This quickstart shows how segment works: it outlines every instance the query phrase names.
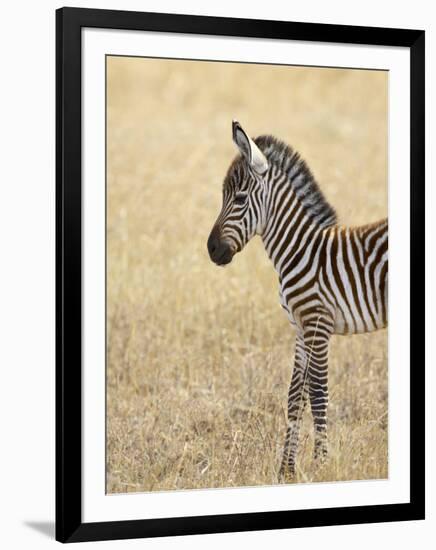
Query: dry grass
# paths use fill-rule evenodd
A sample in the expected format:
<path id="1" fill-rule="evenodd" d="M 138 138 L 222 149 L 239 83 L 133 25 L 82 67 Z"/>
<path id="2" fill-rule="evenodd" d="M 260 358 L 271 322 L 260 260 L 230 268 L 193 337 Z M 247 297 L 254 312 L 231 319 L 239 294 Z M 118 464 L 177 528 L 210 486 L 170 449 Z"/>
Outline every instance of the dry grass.
<path id="1" fill-rule="evenodd" d="M 260 239 L 256 239 L 225 269 L 216 268 L 207 258 L 206 239 L 220 208 L 222 179 L 235 151 L 231 138 L 231 118 L 238 118 L 253 134 L 272 133 L 294 145 L 307 160 L 343 223 L 357 224 L 374 221 L 386 215 L 387 74 L 381 72 L 294 68 L 116 58 L 108 60 L 108 282 L 107 491 L 118 492 L 276 484 L 285 428 L 285 408 L 295 337 L 279 305 L 276 275 L 265 254 Z M 330 358 L 329 461 L 318 471 L 312 463 L 312 427 L 309 412 L 304 419 L 296 482 L 385 478 L 387 474 L 387 331 L 367 335 L 333 338 Z"/>

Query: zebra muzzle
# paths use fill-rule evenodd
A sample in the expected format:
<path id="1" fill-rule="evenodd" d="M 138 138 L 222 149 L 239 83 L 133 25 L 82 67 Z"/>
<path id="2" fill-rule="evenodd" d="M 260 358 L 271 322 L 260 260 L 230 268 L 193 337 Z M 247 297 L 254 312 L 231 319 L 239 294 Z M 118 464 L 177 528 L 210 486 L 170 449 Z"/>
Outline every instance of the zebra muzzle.
<path id="1" fill-rule="evenodd" d="M 232 249 L 228 243 L 216 237 L 212 232 L 208 240 L 207 245 L 208 250 L 210 258 L 215 264 L 220 265 L 225 265 L 231 262 L 233 255 Z"/>

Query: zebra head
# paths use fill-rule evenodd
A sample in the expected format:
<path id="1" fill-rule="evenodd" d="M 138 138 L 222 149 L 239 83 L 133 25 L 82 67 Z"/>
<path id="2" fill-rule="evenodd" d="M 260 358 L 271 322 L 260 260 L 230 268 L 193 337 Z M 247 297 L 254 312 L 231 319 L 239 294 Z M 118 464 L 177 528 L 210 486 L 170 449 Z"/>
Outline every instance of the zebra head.
<path id="1" fill-rule="evenodd" d="M 223 187 L 223 199 L 222 208 L 208 239 L 207 246 L 211 260 L 218 265 L 224 265 L 230 263 L 234 255 L 241 250 L 254 235 L 261 233 L 264 222 L 264 206 L 265 184 L 264 179 L 269 167 L 267 159 L 257 145 L 246 133 L 237 121 L 232 122 L 233 139 L 241 154 L 233 161 L 227 173 Z"/>

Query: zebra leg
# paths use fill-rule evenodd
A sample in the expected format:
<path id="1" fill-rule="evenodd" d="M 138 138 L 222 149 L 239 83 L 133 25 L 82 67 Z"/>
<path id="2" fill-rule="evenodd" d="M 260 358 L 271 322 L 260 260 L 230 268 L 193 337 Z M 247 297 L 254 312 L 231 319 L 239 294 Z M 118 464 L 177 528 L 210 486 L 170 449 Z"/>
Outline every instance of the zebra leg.
<path id="1" fill-rule="evenodd" d="M 315 434 L 314 455 L 315 459 L 324 459 L 327 454 L 327 418 L 328 396 L 328 350 L 330 338 L 333 330 L 333 323 L 330 319 L 323 316 L 319 316 L 316 321 L 307 325 L 304 332 L 304 336 L 308 358 L 308 377 L 309 395 L 314 425 Z"/>
<path id="2" fill-rule="evenodd" d="M 298 442 L 301 420 L 307 400 L 307 358 L 303 334 L 297 332 L 296 341 L 294 367 L 288 394 L 288 409 L 287 413 L 288 421 L 282 460 L 279 477 L 281 479 L 288 477 L 292 478 L 295 473 L 295 462 L 298 446 Z"/>

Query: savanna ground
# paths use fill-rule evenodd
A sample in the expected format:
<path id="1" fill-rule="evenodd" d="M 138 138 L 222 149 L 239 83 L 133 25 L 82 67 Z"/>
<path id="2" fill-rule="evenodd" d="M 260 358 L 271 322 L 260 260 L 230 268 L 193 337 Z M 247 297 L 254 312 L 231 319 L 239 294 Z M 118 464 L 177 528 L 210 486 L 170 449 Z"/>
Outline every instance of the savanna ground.
<path id="1" fill-rule="evenodd" d="M 236 151 L 231 139 L 231 120 L 236 117 L 252 135 L 271 133 L 291 144 L 306 159 L 330 202 L 337 210 L 341 223 L 354 225 L 374 221 L 387 215 L 387 74 L 383 72 L 116 58 L 108 58 L 107 133 L 108 156 L 107 185 L 107 489 L 108 493 L 276 484 L 285 430 L 287 389 L 290 380 L 295 335 L 279 305 L 277 276 L 257 236 L 225 269 L 214 266 L 207 257 L 206 240 L 220 208 L 222 179 Z M 295 482 L 387 478 L 387 411 L 388 403 L 387 330 L 361 336 L 333 337 L 330 350 L 329 459 L 321 469 L 315 469 L 312 458 L 313 435 L 310 412 L 305 413 Z"/>

